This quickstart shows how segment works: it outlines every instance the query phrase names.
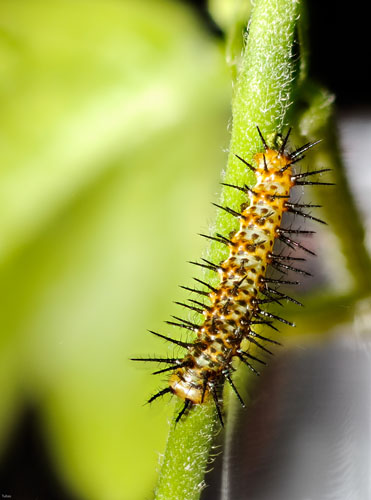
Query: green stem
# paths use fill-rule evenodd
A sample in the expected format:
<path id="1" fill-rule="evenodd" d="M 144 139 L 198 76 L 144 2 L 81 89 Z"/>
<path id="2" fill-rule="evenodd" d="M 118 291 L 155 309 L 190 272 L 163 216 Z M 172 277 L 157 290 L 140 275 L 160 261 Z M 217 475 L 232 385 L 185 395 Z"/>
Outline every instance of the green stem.
<path id="1" fill-rule="evenodd" d="M 303 102 L 307 102 L 307 109 L 300 115 L 296 131 L 302 136 L 297 141 L 307 140 L 312 141 L 321 138 L 322 142 L 321 146 L 314 149 L 311 155 L 311 166 L 313 170 L 327 168 L 331 169 L 331 174 L 326 174 L 326 179 L 336 183 L 333 188 L 316 189 L 315 195 L 323 205 L 324 218 L 338 238 L 340 247 L 345 259 L 345 264 L 353 280 L 353 289 L 359 294 L 369 293 L 369 284 L 371 280 L 371 260 L 365 244 L 365 231 L 359 211 L 357 207 L 345 174 L 344 164 L 341 155 L 338 139 L 337 128 L 332 117 L 332 112 L 334 97 L 325 90 L 313 82 L 307 81 L 301 96 Z"/>
<path id="2" fill-rule="evenodd" d="M 256 129 L 257 124 L 266 136 L 282 129 L 285 123 L 286 114 L 292 101 L 294 66 L 292 51 L 296 24 L 299 13 L 299 3 L 295 0 L 257 0 L 252 16 L 247 44 L 242 58 L 239 75 L 236 82 L 233 103 L 233 126 L 229 158 L 224 182 L 253 185 L 255 176 L 233 155 L 237 153 L 249 162 L 254 153 L 260 150 L 262 146 Z M 213 438 L 219 427 L 213 404 L 206 404 L 193 407 L 189 414 L 176 425 L 172 422 L 155 495 L 156 500 L 183 499 L 181 500 L 195 500 L 199 498 L 204 482 L 205 471 Z M 235 222 L 232 217 L 224 213 L 219 213 L 215 225 L 215 230 L 226 235 L 235 228 Z M 221 196 L 222 203 L 231 207 L 238 208 L 243 199 L 237 190 L 225 188 Z M 226 256 L 220 245 L 210 245 L 206 257 L 215 262 L 223 260 Z M 219 279 L 206 273 L 205 278 L 211 283 L 216 283 Z"/>
<path id="3" fill-rule="evenodd" d="M 313 169 L 331 168 L 336 186 L 330 190 L 322 190 L 318 193 L 320 202 L 323 201 L 323 211 L 327 222 L 338 238 L 340 248 L 345 259 L 345 265 L 353 279 L 353 289 L 359 293 L 369 292 L 371 279 L 371 260 L 365 244 L 365 230 L 346 177 L 337 137 L 335 125 L 331 119 L 324 134 L 327 145 L 314 155 Z"/>

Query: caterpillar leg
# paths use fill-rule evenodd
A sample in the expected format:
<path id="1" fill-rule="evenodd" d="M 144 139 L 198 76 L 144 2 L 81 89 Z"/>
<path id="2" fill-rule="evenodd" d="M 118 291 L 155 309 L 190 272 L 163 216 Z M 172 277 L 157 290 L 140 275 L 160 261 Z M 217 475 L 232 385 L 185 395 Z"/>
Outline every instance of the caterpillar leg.
<path id="1" fill-rule="evenodd" d="M 222 414 L 222 406 L 221 402 L 218 397 L 217 391 L 215 386 L 214 384 L 210 386 L 210 391 L 214 400 L 219 420 L 222 426 L 223 428 L 224 426 L 224 424 Z"/>
<path id="2" fill-rule="evenodd" d="M 175 423 L 178 423 L 183 415 L 186 411 L 188 408 L 192 406 L 192 402 L 190 400 L 186 399 L 183 407 L 179 413 L 176 418 Z"/>

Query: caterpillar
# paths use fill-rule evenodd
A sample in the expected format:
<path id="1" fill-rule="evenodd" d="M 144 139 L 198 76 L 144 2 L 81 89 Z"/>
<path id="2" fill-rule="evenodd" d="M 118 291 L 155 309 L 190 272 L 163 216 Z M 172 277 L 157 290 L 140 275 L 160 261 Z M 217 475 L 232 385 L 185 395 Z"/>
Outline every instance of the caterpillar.
<path id="1" fill-rule="evenodd" d="M 267 364 L 243 346 L 248 342 L 263 351 L 272 354 L 261 342 L 280 343 L 255 331 L 253 326 L 262 324 L 274 330 L 279 330 L 272 324 L 275 320 L 291 326 L 296 326 L 289 321 L 266 310 L 264 304 L 285 300 L 301 306 L 299 301 L 278 290 L 279 285 L 300 284 L 296 281 L 268 278 L 266 269 L 270 266 L 284 274 L 290 271 L 303 275 L 311 274 L 296 266 L 295 261 L 304 261 L 304 258 L 287 255 L 275 251 L 275 243 L 279 240 L 291 250 L 300 249 L 308 254 L 316 254 L 296 240 L 295 235 L 310 234 L 315 232 L 281 226 L 284 212 L 325 224 L 323 220 L 314 217 L 302 209 L 319 207 L 319 205 L 294 203 L 290 201 L 291 190 L 296 186 L 315 185 L 332 185 L 332 183 L 306 180 L 309 176 L 326 172 L 331 169 L 323 169 L 298 173 L 294 172 L 293 165 L 304 158 L 304 153 L 321 141 L 310 142 L 290 153 L 286 148 L 291 130 L 290 128 L 285 137 L 277 136 L 281 143 L 276 149 L 271 149 L 257 126 L 264 151 L 256 153 L 253 157 L 254 166 L 238 155 L 234 155 L 256 175 L 256 185 L 252 187 L 221 183 L 227 187 L 241 191 L 247 196 L 247 203 L 242 204 L 240 211 L 214 204 L 239 220 L 239 229 L 228 237 L 218 234 L 214 236 L 200 235 L 229 247 L 229 256 L 218 265 L 203 258 L 201 263 L 191 263 L 218 273 L 221 282 L 215 287 L 194 277 L 206 290 L 181 287 L 208 299 L 209 303 L 188 299 L 189 304 L 179 302 L 175 303 L 203 315 L 204 320 L 201 326 L 173 315 L 174 321 L 166 321 L 167 324 L 194 332 L 197 336 L 193 342 L 183 342 L 149 330 L 156 336 L 186 349 L 186 356 L 178 358 L 132 358 L 133 361 L 156 362 L 171 366 L 153 372 L 157 374 L 171 372 L 167 387 L 154 394 L 148 401 L 148 404 L 167 393 L 172 393 L 185 402 L 176 419 L 176 423 L 192 406 L 201 404 L 213 398 L 219 419 L 223 426 L 221 389 L 227 381 L 241 403 L 245 405 L 232 379 L 233 361 L 236 357 L 255 374 L 260 374 L 253 363 Z"/>

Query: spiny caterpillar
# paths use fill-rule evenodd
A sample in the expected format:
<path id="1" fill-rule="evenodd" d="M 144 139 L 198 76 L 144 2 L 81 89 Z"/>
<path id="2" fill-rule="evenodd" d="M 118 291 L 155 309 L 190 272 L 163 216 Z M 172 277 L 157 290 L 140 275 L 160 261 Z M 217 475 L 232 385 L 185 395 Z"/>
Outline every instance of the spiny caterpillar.
<path id="1" fill-rule="evenodd" d="M 203 258 L 201 263 L 192 263 L 220 274 L 220 283 L 216 288 L 194 277 L 197 282 L 206 287 L 209 291 L 181 287 L 209 299 L 209 304 L 188 298 L 190 304 L 176 303 L 205 316 L 201 325 L 173 316 L 174 320 L 165 323 L 195 332 L 197 336 L 194 342 L 182 342 L 151 331 L 155 335 L 188 350 L 183 358 L 133 358 L 134 361 L 147 361 L 163 363 L 171 366 L 154 372 L 156 374 L 172 371 L 168 386 L 151 397 L 149 403 L 167 393 L 175 394 L 185 402 L 176 419 L 177 423 L 190 406 L 202 404 L 211 397 L 214 401 L 220 421 L 223 426 L 221 391 L 225 380 L 229 383 L 242 405 L 245 406 L 232 379 L 234 357 L 238 358 L 255 373 L 260 374 L 250 362 L 266 363 L 243 349 L 243 342 L 247 341 L 268 353 L 272 353 L 259 342 L 280 343 L 253 331 L 254 325 L 263 324 L 277 331 L 271 321 L 276 320 L 291 326 L 295 324 L 264 310 L 265 304 L 286 300 L 302 306 L 298 301 L 277 290 L 277 286 L 284 284 L 298 284 L 298 282 L 266 277 L 268 265 L 284 273 L 291 271 L 304 275 L 311 274 L 294 266 L 292 262 L 306 259 L 274 252 L 275 243 L 278 239 L 292 250 L 300 249 L 309 254 L 316 255 L 292 238 L 293 234 L 309 234 L 314 232 L 282 227 L 282 215 L 287 212 L 325 224 L 325 222 L 301 210 L 305 208 L 312 208 L 320 205 L 294 203 L 289 201 L 291 190 L 294 186 L 313 185 L 332 185 L 328 183 L 302 180 L 310 176 L 328 171 L 328 169 L 295 173 L 291 166 L 304 158 L 303 153 L 319 142 L 308 143 L 291 153 L 286 150 L 290 129 L 278 148 L 271 150 L 257 126 L 264 150 L 253 156 L 255 167 L 236 154 L 236 157 L 257 176 L 254 188 L 223 183 L 227 187 L 239 190 L 246 194 L 249 202 L 242 205 L 240 213 L 228 207 L 216 206 L 239 219 L 240 228 L 228 238 L 219 234 L 215 236 L 201 235 L 227 246 L 230 252 L 227 259 L 217 265 Z"/>

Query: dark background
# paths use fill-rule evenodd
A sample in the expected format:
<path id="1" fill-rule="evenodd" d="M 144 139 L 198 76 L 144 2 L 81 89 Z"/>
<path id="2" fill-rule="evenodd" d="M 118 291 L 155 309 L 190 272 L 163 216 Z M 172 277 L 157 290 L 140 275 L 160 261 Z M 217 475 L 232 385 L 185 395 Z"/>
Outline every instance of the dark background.
<path id="1" fill-rule="evenodd" d="M 339 109 L 355 107 L 363 107 L 370 104 L 369 63 L 370 59 L 369 46 L 369 27 L 367 21 L 367 16 L 362 16 L 359 9 L 351 9 L 351 4 L 347 4 L 347 8 L 341 6 L 341 2 L 319 2 L 311 1 L 310 6 L 311 74 L 336 95 L 336 102 Z"/>

